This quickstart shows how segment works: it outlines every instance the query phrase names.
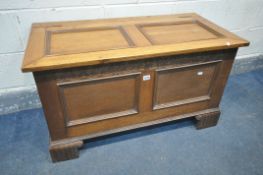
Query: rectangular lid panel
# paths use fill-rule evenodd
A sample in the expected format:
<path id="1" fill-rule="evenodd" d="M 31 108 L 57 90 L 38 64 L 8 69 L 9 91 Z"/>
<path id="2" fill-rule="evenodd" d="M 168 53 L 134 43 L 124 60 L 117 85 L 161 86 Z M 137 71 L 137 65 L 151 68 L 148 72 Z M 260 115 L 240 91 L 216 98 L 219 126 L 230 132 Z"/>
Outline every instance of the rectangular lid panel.
<path id="1" fill-rule="evenodd" d="M 129 37 L 124 30 L 120 27 L 106 27 L 102 28 L 95 28 L 77 29 L 63 30 L 49 31 L 47 35 L 47 39 L 46 52 L 49 55 L 65 54 L 69 54 L 87 52 L 106 50 L 115 49 L 126 48 L 134 45 L 133 44 Z"/>
<path id="2" fill-rule="evenodd" d="M 219 34 L 208 27 L 204 25 L 202 25 L 196 21 L 189 21 L 191 22 L 177 23 L 159 23 L 153 24 L 139 25 L 138 27 L 140 30 L 150 42 L 154 45 L 169 44 L 171 44 L 201 40 L 213 39 L 218 38 L 223 36 Z"/>

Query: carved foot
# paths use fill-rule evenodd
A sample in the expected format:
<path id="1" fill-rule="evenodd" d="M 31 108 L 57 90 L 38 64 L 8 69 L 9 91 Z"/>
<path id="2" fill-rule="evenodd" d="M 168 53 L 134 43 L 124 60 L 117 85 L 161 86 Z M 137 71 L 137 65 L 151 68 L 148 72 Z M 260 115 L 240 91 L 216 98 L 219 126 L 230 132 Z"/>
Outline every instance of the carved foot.
<path id="1" fill-rule="evenodd" d="M 214 112 L 213 112 L 205 114 L 199 115 L 195 117 L 197 121 L 196 126 L 197 129 L 202 129 L 214 126 L 216 126 L 220 115 L 220 111 L 216 111 Z"/>
<path id="2" fill-rule="evenodd" d="M 57 143 L 51 142 L 49 149 L 52 160 L 54 162 L 62 161 L 71 159 L 78 158 L 79 156 L 79 152 L 78 148 L 79 148 L 83 145 L 83 141 L 74 141 L 76 142 L 62 143 Z"/>

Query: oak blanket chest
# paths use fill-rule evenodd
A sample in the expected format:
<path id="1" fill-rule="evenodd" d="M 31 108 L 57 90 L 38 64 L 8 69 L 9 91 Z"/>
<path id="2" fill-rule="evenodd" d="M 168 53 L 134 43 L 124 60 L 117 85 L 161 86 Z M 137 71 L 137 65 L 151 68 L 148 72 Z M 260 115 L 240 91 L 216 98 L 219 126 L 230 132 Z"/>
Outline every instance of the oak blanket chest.
<path id="1" fill-rule="evenodd" d="M 22 67 L 22 72 L 33 72 L 35 80 L 44 111 L 50 134 L 50 153 L 53 161 L 60 161 L 78 157 L 78 150 L 83 144 L 83 140 L 142 127 L 195 116 L 197 129 L 204 128 L 216 125 L 220 114 L 219 105 L 238 47 L 249 45 L 247 41 L 221 28 L 198 15 L 193 13 L 189 14 L 99 20 L 44 23 L 33 24 Z"/>

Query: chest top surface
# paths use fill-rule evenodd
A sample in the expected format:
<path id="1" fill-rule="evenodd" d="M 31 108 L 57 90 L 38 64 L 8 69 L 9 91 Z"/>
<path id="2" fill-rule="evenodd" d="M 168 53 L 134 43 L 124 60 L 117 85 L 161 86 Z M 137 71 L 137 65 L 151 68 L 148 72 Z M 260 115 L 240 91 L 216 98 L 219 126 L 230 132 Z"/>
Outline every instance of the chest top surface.
<path id="1" fill-rule="evenodd" d="M 231 48 L 235 48 L 248 45 L 248 41 L 241 38 L 210 22 L 197 14 L 192 13 L 190 14 L 156 16 L 95 20 L 84 21 L 64 22 L 40 23 L 32 25 L 31 32 L 22 67 L 22 71 L 29 72 L 75 67 L 100 64 L 141 59 L 162 56 L 174 55 L 204 51 L 217 50 Z"/>

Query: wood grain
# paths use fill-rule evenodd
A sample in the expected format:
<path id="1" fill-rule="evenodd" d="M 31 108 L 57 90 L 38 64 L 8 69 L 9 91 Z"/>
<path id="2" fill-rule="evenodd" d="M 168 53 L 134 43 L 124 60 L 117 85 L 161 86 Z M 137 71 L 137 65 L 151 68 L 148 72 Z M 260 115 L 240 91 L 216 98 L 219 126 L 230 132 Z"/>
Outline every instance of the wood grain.
<path id="1" fill-rule="evenodd" d="M 59 161 L 71 159 L 78 157 L 78 148 L 82 146 L 84 139 L 102 136 L 128 130 L 191 117 L 195 117 L 197 121 L 197 128 L 200 129 L 216 125 L 220 114 L 219 104 L 237 52 L 238 47 L 248 45 L 247 41 L 219 27 L 196 14 L 175 15 L 86 21 L 46 23 L 33 25 L 22 68 L 23 71 L 33 71 L 48 126 L 50 137 L 50 153 L 53 161 Z"/>
<path id="2" fill-rule="evenodd" d="M 217 76 L 216 77 L 217 72 L 216 69 L 221 60 L 216 61 L 208 62 L 201 63 L 194 65 L 178 67 L 166 69 L 161 69 L 157 70 L 155 85 L 154 102 L 154 109 L 159 109 L 178 105 L 182 105 L 186 103 L 192 103 L 193 101 L 197 102 L 199 100 L 201 101 L 206 100 L 210 100 L 210 94 L 214 92 L 210 90 L 214 85 L 214 80 Z"/>
<path id="3" fill-rule="evenodd" d="M 51 134 L 52 140 L 58 140 L 68 138 L 94 134 L 138 124 L 173 116 L 181 115 L 218 107 L 228 75 L 231 69 L 233 59 L 236 53 L 236 49 L 225 50 L 210 52 L 197 53 L 167 57 L 158 57 L 156 58 L 110 64 L 58 70 L 35 73 L 35 78 L 39 88 L 39 92 L 44 105 Z M 59 91 L 60 93 L 63 86 L 63 94 L 66 98 L 59 97 Z M 144 81 L 142 76 L 150 76 L 148 80 Z M 198 71 L 202 71 L 204 75 L 198 76 Z M 160 73 L 164 73 L 162 77 L 160 82 Z M 130 76 L 125 75 L 138 75 L 138 77 Z M 159 94 L 155 92 L 157 86 Z M 125 77 L 120 79 L 116 77 Z M 134 90 L 135 86 L 138 90 Z"/>
<path id="4" fill-rule="evenodd" d="M 198 115 L 195 117 L 197 121 L 196 126 L 197 129 L 202 129 L 210 127 L 216 126 L 219 119 L 221 112 L 220 114 L 220 110 L 216 110 L 218 111 L 215 111 L 208 113 Z"/>
<path id="5" fill-rule="evenodd" d="M 125 48 L 131 47 L 134 45 L 129 37 L 122 27 L 105 27 L 103 28 L 96 28 L 63 30 L 54 31 L 52 32 L 48 31 L 47 36 L 48 37 L 47 41 L 46 52 L 47 55 L 59 55 L 88 52 L 106 50 Z"/>
<path id="6" fill-rule="evenodd" d="M 236 48 L 242 46 L 247 46 L 249 42 L 219 27 L 196 14 L 184 14 L 180 15 L 175 15 L 147 17 L 130 18 L 88 21 L 66 22 L 36 24 L 32 26 L 32 30 L 26 51 L 22 67 L 22 71 L 26 72 L 31 71 L 39 71 L 102 64 L 114 62 L 126 61 L 150 58 L 160 56 L 164 56 L 222 49 Z"/>
<path id="7" fill-rule="evenodd" d="M 52 161 L 54 162 L 63 161 L 71 159 L 78 158 L 79 156 L 79 152 L 78 148 L 79 148 L 83 145 L 83 141 L 76 141 L 72 142 L 66 142 L 62 144 L 58 144 L 54 142 L 51 142 L 49 149 Z"/>
<path id="8" fill-rule="evenodd" d="M 199 40 L 207 40 L 222 37 L 220 34 L 218 37 L 217 33 L 208 31 L 207 29 L 205 29 L 209 27 L 200 24 L 194 21 L 189 21 L 191 22 L 177 23 L 159 23 L 144 25 L 138 25 L 138 26 L 140 30 L 149 41 L 154 45 L 160 45 L 169 44 L 180 43 Z"/>
<path id="9" fill-rule="evenodd" d="M 60 97 L 63 107 L 65 115 L 67 122 L 67 126 L 72 126 L 85 123 L 92 122 L 129 115 L 138 113 L 138 108 L 140 77 L 140 73 L 135 73 L 119 76 L 115 76 L 102 78 L 92 79 L 77 81 L 71 81 L 60 83 L 58 84 L 60 92 Z"/>

